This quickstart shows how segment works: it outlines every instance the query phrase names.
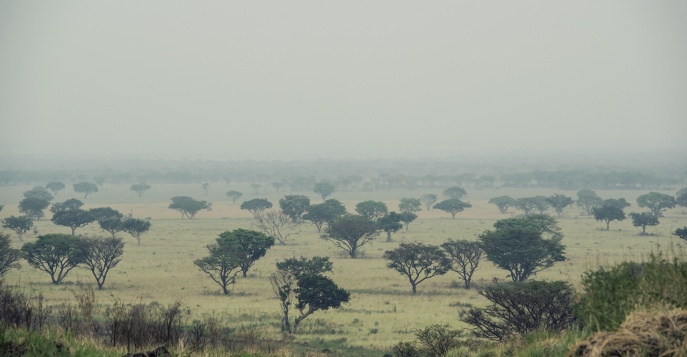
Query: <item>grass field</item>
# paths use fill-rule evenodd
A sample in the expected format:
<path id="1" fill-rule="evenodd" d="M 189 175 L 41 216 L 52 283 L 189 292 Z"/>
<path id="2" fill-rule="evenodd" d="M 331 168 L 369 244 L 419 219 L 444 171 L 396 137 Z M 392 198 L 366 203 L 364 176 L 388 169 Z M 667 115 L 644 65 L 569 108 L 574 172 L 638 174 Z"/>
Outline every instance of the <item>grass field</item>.
<path id="1" fill-rule="evenodd" d="M 300 234 L 284 246 L 274 246 L 251 270 L 247 279 L 239 278 L 230 296 L 222 296 L 220 288 L 193 265 L 193 260 L 208 254 L 206 248 L 221 232 L 238 228 L 253 228 L 251 213 L 239 209 L 240 201 L 234 205 L 223 194 L 234 189 L 245 193 L 240 202 L 257 197 L 266 198 L 278 207 L 278 199 L 286 194 L 305 194 L 316 204 L 321 198 L 313 192 L 275 192 L 273 188 L 259 194 L 251 194 L 251 186 L 213 183 L 206 197 L 200 185 L 156 184 L 140 198 L 126 185 L 106 185 L 104 189 L 87 197 L 85 208 L 109 206 L 138 218 L 151 217 L 153 225 L 151 231 L 143 235 L 140 247 L 130 235 L 122 234 L 126 242 L 124 259 L 110 274 L 103 290 L 97 292 L 100 304 L 109 305 L 115 301 L 169 304 L 180 299 L 190 321 L 211 314 L 219 316 L 229 325 L 253 327 L 269 335 L 279 334 L 279 307 L 267 278 L 275 269 L 275 263 L 285 258 L 303 256 L 329 256 L 334 263 L 333 280 L 351 293 L 351 301 L 340 309 L 315 313 L 303 323 L 297 341 L 310 341 L 317 338 L 365 348 L 386 349 L 398 342 L 414 340 L 414 329 L 433 324 L 448 324 L 455 328 L 467 328 L 457 319 L 461 308 L 468 305 L 480 306 L 486 303 L 477 292 L 480 286 L 491 284 L 494 277 L 505 282 L 507 273 L 484 261 L 474 277 L 474 288 L 465 291 L 455 272 L 431 279 L 419 285 L 417 295 L 411 294 L 410 285 L 401 275 L 389 269 L 381 258 L 384 252 L 404 242 L 421 242 L 438 245 L 449 239 L 475 240 L 477 235 L 491 226 L 496 220 L 513 216 L 519 213 L 501 214 L 495 206 L 487 203 L 490 198 L 502 195 L 518 197 L 561 193 L 575 198 L 575 191 L 520 189 L 468 190 L 467 200 L 474 206 L 451 219 L 449 214 L 436 210 L 418 212 L 419 218 L 405 231 L 393 234 L 394 242 L 386 243 L 382 234 L 373 244 L 364 247 L 361 258 L 353 260 L 319 236 L 313 224 L 305 223 Z M 685 247 L 670 233 L 687 225 L 687 209 L 680 207 L 668 210 L 658 226 L 646 228 L 650 236 L 639 236 L 641 228 L 633 227 L 630 219 L 611 223 L 611 231 L 605 231 L 605 223 L 583 215 L 579 208 L 570 206 L 558 220 L 564 234 L 568 260 L 537 275 L 536 279 L 569 281 L 576 285 L 584 270 L 625 260 L 640 260 L 658 247 L 665 250 L 671 245 Z M 10 284 L 19 284 L 30 292 L 43 292 L 51 305 L 73 301 L 72 291 L 78 282 L 90 283 L 93 279 L 85 269 L 74 269 L 62 285 L 52 285 L 47 274 L 30 268 L 24 261 L 22 269 L 9 272 L 4 278 Z M 369 192 L 337 192 L 331 197 L 341 200 L 352 213 L 356 203 L 366 200 L 380 200 L 396 211 L 400 197 L 418 197 L 425 193 L 441 193 L 417 191 L 373 191 Z M 186 195 L 213 203 L 211 211 L 200 211 L 194 220 L 181 219 L 179 213 L 168 208 L 171 196 Z M 16 205 L 28 187 L 0 187 L 0 204 L 6 204 L 0 218 L 19 214 Z M 636 205 L 636 197 L 647 192 L 643 191 L 595 191 L 603 198 L 624 198 L 632 204 L 625 213 L 644 211 Z M 38 234 L 69 233 L 69 228 L 52 224 L 48 217 L 36 223 Z M 95 223 L 77 230 L 77 234 L 105 235 Z M 71 198 L 84 199 L 68 188 L 60 192 L 54 202 Z M 19 248 L 22 244 L 10 230 L 14 247 Z M 35 234 L 25 234 L 24 242 L 35 240 Z"/>

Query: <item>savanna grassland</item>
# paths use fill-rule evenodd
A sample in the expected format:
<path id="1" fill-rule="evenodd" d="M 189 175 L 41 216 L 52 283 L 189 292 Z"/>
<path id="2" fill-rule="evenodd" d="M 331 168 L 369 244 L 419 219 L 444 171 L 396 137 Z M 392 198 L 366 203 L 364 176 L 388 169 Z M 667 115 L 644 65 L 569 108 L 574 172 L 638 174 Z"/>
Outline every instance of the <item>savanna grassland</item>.
<path id="1" fill-rule="evenodd" d="M 448 213 L 434 209 L 418 212 L 418 219 L 405 229 L 393 234 L 393 242 L 387 244 L 383 233 L 372 244 L 364 246 L 358 259 L 350 259 L 346 253 L 320 237 L 314 225 L 305 221 L 300 232 L 284 245 L 275 245 L 250 271 L 247 278 L 238 278 L 230 296 L 221 295 L 221 288 L 194 266 L 193 261 L 208 254 L 206 245 L 214 242 L 219 233 L 240 228 L 254 229 L 252 214 L 239 209 L 240 202 L 254 198 L 266 198 L 278 208 L 278 200 L 286 194 L 303 194 L 311 198 L 311 204 L 321 202 L 321 198 L 313 192 L 276 191 L 271 186 L 254 195 L 249 184 L 228 184 L 217 182 L 211 184 L 207 197 L 199 184 L 155 184 L 139 198 L 127 185 L 105 184 L 102 190 L 87 197 L 84 208 L 111 207 L 136 218 L 150 218 L 153 225 L 150 231 L 142 236 L 141 246 L 129 235 L 120 233 L 126 242 L 123 260 L 108 276 L 104 289 L 96 292 L 100 304 L 109 305 L 116 301 L 170 304 L 180 299 L 188 322 L 211 314 L 220 317 L 228 326 L 253 328 L 268 336 L 279 336 L 280 310 L 267 277 L 275 271 L 275 263 L 289 257 L 329 256 L 335 269 L 330 275 L 336 283 L 351 293 L 351 301 L 340 309 L 317 312 L 303 322 L 296 341 L 307 342 L 316 339 L 345 341 L 347 345 L 370 349 L 387 350 L 399 341 L 414 340 L 414 329 L 434 324 L 447 324 L 456 329 L 468 328 L 457 317 L 463 306 L 483 306 L 487 302 L 476 292 L 479 288 L 492 283 L 493 278 L 507 282 L 507 272 L 496 268 L 485 260 L 474 276 L 473 288 L 465 291 L 459 278 L 453 271 L 418 285 L 418 293 L 414 296 L 406 278 L 386 267 L 382 254 L 405 242 L 419 242 L 438 245 L 450 239 L 476 240 L 476 236 L 493 225 L 496 220 L 521 214 L 511 207 L 511 213 L 501 214 L 496 206 L 487 203 L 490 198 L 503 195 L 521 197 L 559 193 L 575 198 L 576 191 L 548 189 L 468 189 L 466 200 L 473 205 L 452 219 Z M 648 236 L 639 236 L 641 228 L 633 227 L 630 219 L 611 223 L 609 231 L 605 231 L 605 224 L 583 214 L 580 208 L 571 205 L 557 219 L 564 235 L 567 260 L 536 275 L 534 279 L 570 281 L 577 287 L 581 274 L 589 269 L 626 260 L 640 260 L 652 250 L 686 246 L 670 233 L 687 225 L 687 209 L 680 207 L 668 210 L 658 226 L 647 228 Z M 31 293 L 43 292 L 49 304 L 58 305 L 72 300 L 76 282 L 91 283 L 93 279 L 89 271 L 80 268 L 73 270 L 62 285 L 52 285 L 47 274 L 33 269 L 23 262 L 21 269 L 10 271 L 5 277 L 7 283 L 20 285 Z M 332 196 L 345 204 L 349 212 L 353 212 L 356 203 L 366 200 L 384 201 L 391 210 L 398 210 L 398 199 L 432 193 L 441 196 L 441 192 L 387 190 L 383 191 L 335 192 Z M 200 211 L 194 220 L 182 219 L 178 212 L 167 208 L 171 197 L 182 195 L 212 202 L 212 211 Z M 31 186 L 0 186 L 0 199 L 5 205 L 0 218 L 18 214 L 17 203 Z M 595 190 L 601 198 L 624 198 L 633 205 L 625 209 L 625 213 L 645 211 L 636 204 L 636 197 L 649 191 L 637 190 Z M 46 210 L 46 217 L 35 224 L 38 235 L 50 233 L 70 233 L 69 228 L 55 225 L 49 220 L 50 212 Z M 105 236 L 96 223 L 77 230 L 77 234 Z M 58 194 L 53 203 L 70 198 L 84 199 L 69 187 Z M 224 195 L 229 190 L 240 190 L 245 195 L 234 204 Z M 20 248 L 22 244 L 10 230 L 14 248 Z M 35 240 L 36 233 L 24 235 L 24 242 Z M 671 196 L 675 192 L 661 191 Z"/>

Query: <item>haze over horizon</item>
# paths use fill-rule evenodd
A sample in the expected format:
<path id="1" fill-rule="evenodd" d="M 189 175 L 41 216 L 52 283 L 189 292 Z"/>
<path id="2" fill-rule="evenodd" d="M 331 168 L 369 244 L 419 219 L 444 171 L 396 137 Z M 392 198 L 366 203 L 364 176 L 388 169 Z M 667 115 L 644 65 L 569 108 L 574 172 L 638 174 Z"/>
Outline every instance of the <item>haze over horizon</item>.
<path id="1" fill-rule="evenodd" d="M 289 1 L 195 3 L 161 0 L 145 2 L 0 2 L 0 159 L 28 156 L 138 157 L 148 159 L 291 159 L 449 156 L 464 153 L 536 151 L 562 151 L 687 150 L 687 13 L 685 1 L 470 2 L 462 1 L 413 2 L 409 1 L 349 2 Z"/>

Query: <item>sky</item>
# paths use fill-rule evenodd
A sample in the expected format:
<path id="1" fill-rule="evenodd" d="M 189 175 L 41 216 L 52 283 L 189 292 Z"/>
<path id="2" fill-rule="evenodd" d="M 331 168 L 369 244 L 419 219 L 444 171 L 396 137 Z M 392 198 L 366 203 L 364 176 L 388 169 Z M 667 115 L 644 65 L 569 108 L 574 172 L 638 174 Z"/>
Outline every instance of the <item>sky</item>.
<path id="1" fill-rule="evenodd" d="M 687 149 L 687 1 L 582 0 L 578 1 L 384 1 L 167 1 L 34 1 L 0 0 L 0 159 L 29 156 L 174 158 L 185 159 L 282 159 L 450 156 L 463 153 L 530 151 L 634 150 Z"/>

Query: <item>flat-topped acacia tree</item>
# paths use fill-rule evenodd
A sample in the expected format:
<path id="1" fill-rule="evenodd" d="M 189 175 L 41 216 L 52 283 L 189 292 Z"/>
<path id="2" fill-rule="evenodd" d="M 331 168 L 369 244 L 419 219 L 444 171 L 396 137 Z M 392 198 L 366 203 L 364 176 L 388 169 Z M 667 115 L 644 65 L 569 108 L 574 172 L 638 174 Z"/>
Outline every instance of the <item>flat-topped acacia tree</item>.
<path id="1" fill-rule="evenodd" d="M 352 259 L 357 258 L 358 249 L 363 246 L 369 243 L 377 237 L 380 231 L 378 224 L 360 215 L 345 215 L 331 222 L 322 236 L 322 238 L 331 241 L 337 247 L 346 251 Z"/>

